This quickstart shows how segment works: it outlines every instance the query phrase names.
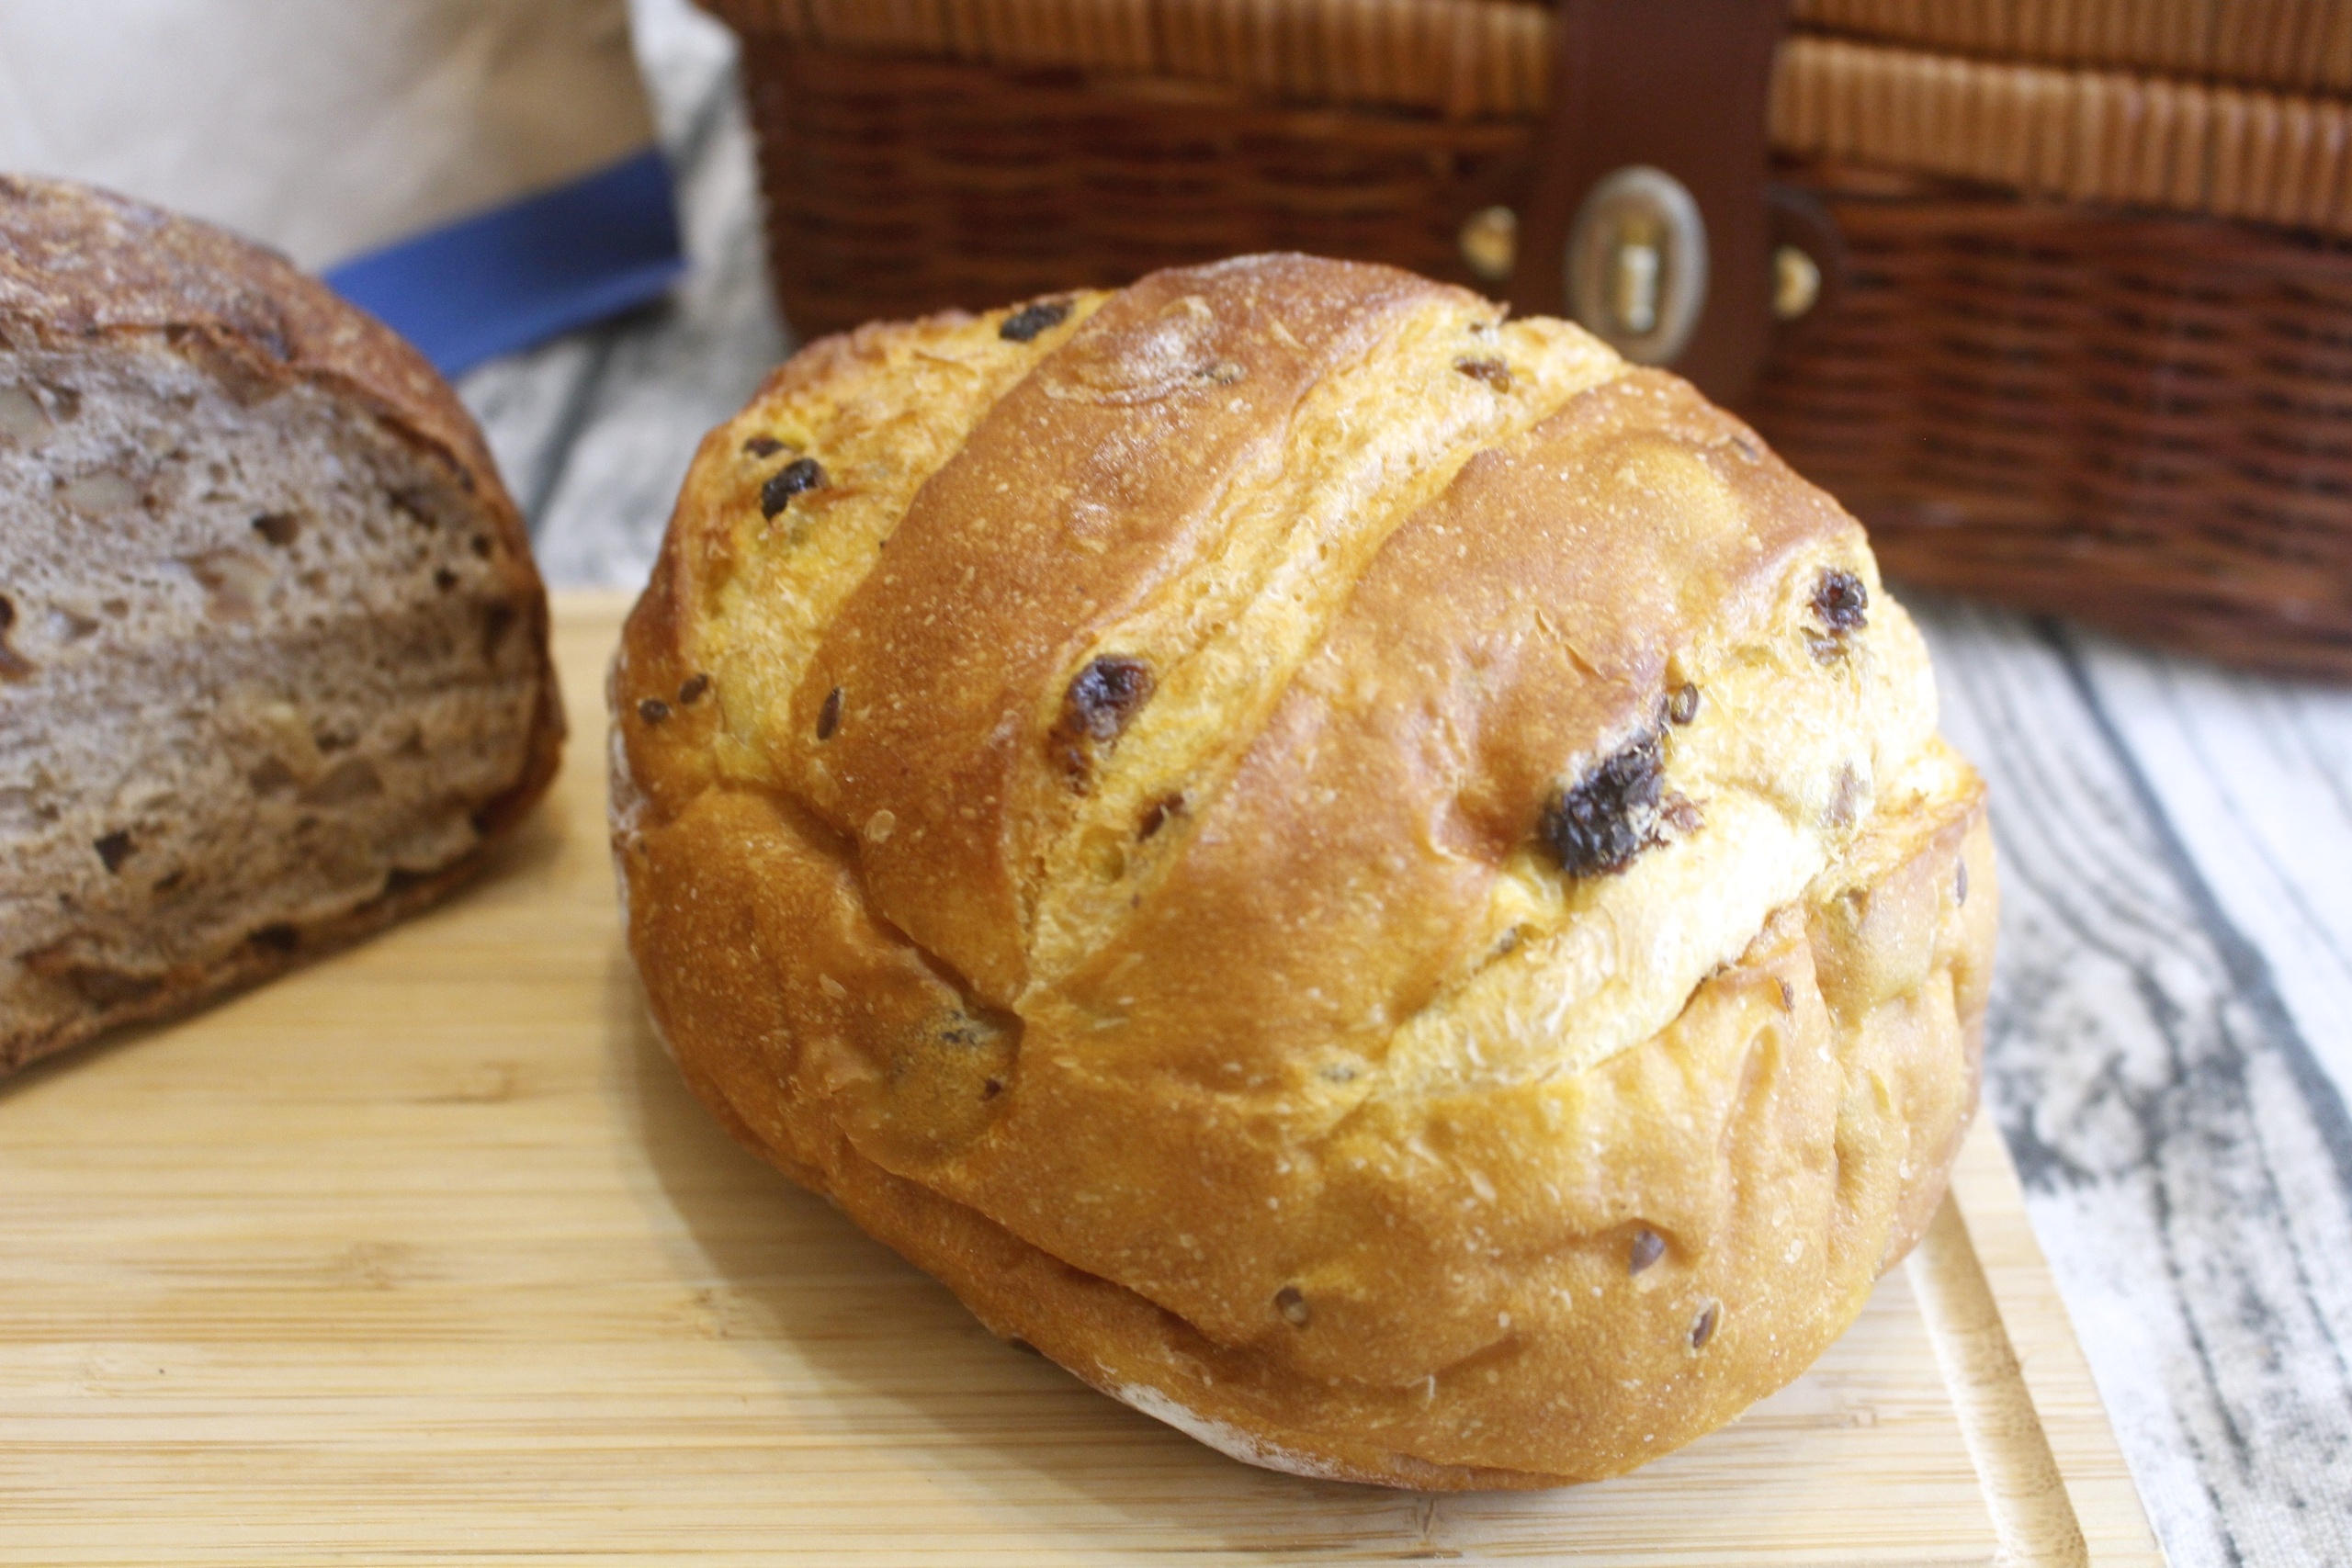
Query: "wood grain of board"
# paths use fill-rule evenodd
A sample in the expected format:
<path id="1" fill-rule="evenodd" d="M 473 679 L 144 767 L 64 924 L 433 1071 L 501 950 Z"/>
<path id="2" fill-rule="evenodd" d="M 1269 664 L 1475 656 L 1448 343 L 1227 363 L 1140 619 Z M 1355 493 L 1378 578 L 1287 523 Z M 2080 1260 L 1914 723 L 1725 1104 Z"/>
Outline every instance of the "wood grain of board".
<path id="1" fill-rule="evenodd" d="M 938 1563 L 1510 1562 L 1645 1564 L 2148 1564 L 2159 1560 L 1996 1138 L 1981 1122 L 1931 1236 L 1814 1371 L 1721 1432 L 1619 1481 L 1545 1494 L 1427 1495 L 1306 1481 L 1239 1466 L 992 1338 L 941 1289 L 728 1141 L 683 1089 L 652 1036 L 617 931 L 603 818 L 601 676 L 622 601 L 600 594 L 560 601 L 559 649 L 573 728 L 568 764 L 550 805 L 468 894 L 404 929 L 205 1013 L 47 1065 L 0 1090 L 0 1562 L 53 1564 L 677 1561 Z"/>

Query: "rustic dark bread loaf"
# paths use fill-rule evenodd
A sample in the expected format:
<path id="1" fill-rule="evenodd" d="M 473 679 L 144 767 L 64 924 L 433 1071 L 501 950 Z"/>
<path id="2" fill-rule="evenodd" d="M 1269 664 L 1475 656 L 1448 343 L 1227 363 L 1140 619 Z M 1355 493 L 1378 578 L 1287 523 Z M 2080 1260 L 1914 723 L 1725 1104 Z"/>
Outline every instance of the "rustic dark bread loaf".
<path id="1" fill-rule="evenodd" d="M 130 1020 L 154 1017 L 293 964 L 426 904 L 456 884 L 540 793 L 556 768 L 562 728 L 547 648 L 547 608 L 522 522 L 463 406 L 413 348 L 272 254 L 209 227 L 71 185 L 0 176 L 0 1074 Z"/>
<path id="2" fill-rule="evenodd" d="M 631 942 L 657 1020 L 685 1077 L 738 1134 L 956 1291 L 996 1333 L 1026 1340 L 1092 1384 L 1250 1461 L 1314 1474 L 1430 1488 L 1541 1485 L 1619 1472 L 1707 1431 L 1805 1368 L 1923 1230 L 1973 1105 L 1995 899 L 1980 783 L 1938 739 L 1925 651 L 1849 516 L 1673 376 L 1629 367 L 1580 331 L 1385 268 L 1273 255 L 1155 275 L 1125 290 L 864 330 L 806 348 L 702 446 L 613 671 L 615 821 Z"/>

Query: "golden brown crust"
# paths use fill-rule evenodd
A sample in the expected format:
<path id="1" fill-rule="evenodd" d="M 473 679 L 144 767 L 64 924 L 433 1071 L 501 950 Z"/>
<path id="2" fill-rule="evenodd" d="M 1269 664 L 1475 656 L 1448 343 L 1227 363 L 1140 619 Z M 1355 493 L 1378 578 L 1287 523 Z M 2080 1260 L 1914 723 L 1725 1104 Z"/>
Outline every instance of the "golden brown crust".
<path id="1" fill-rule="evenodd" d="M 273 942 L 242 943 L 223 963 L 183 964 L 142 983 L 136 995 L 89 1010 L 51 1033 L 9 1041 L 0 1055 L 0 1077 L 95 1040 L 137 1025 L 166 1021 L 356 944 L 374 933 L 442 901 L 479 875 L 490 856 L 492 842 L 488 842 L 429 875 L 407 880 L 354 906 L 320 919 L 281 922 L 272 931 Z"/>
<path id="2" fill-rule="evenodd" d="M 1070 654 L 1195 557 L 1235 477 L 1276 456 L 1287 415 L 1313 384 L 1362 352 L 1405 307 L 1442 288 L 1389 269 L 1283 258 L 1268 265 L 1208 267 L 1158 273 L 1108 300 L 1083 334 L 1050 355 L 987 412 L 957 455 L 931 477 L 890 536 L 892 555 L 860 584 L 825 634 L 795 714 L 798 734 L 812 734 L 821 704 L 840 688 L 839 729 L 823 750 L 829 788 L 809 791 L 837 829 L 857 832 L 887 811 L 894 827 L 865 856 L 867 883 L 888 916 L 1000 1006 L 1010 1002 L 1025 979 L 1008 807 L 1011 787 L 1058 716 Z"/>
<path id="3" fill-rule="evenodd" d="M 1099 1018 L 1125 1017 L 1120 1050 L 1127 1062 L 1182 1061 L 1205 1033 L 1256 1071 L 1300 1040 L 1378 1034 L 1428 1005 L 1465 948 L 1499 863 L 1534 836 L 1543 803 L 1565 760 L 1606 754 L 1654 723 L 1689 594 L 1753 621 L 1794 551 L 1823 537 L 1857 536 L 1857 525 L 1782 468 L 1747 460 L 1731 444 L 1738 427 L 1676 378 L 1645 371 L 1584 393 L 1515 443 L 1478 453 L 1442 496 L 1394 533 L 1217 801 L 1196 814 L 1193 847 L 1123 929 L 1065 983 L 1069 998 Z M 1711 534 L 1673 528 L 1670 503 L 1590 508 L 1586 475 L 1623 464 L 1630 446 L 1672 443 L 1697 453 L 1759 522 L 1756 530 Z M 1275 970 L 1262 962 L 1306 911 L 1317 940 Z"/>
<path id="4" fill-rule="evenodd" d="M 523 538 L 521 519 L 505 494 L 478 430 L 448 386 L 412 345 L 275 253 L 218 228 L 83 186 L 18 175 L 0 175 L 0 339 L 62 346 L 109 334 L 164 336 L 183 354 L 206 363 L 226 381 L 246 383 L 255 400 L 300 379 L 329 387 L 370 407 L 407 437 L 439 453 Z"/>
<path id="5" fill-rule="evenodd" d="M 503 486 L 476 425 L 448 385 L 410 344 L 270 251 L 217 228 L 81 186 L 24 176 L 0 175 L 0 348 L 74 354 L 115 344 L 153 344 L 206 372 L 243 406 L 257 405 L 292 388 L 311 388 L 365 413 L 463 496 L 476 551 L 493 584 L 481 599 L 497 614 L 500 638 L 522 637 L 535 654 L 537 694 L 521 764 L 510 783 L 471 813 L 479 841 L 461 857 L 332 911 L 271 924 L 269 942 L 243 944 L 216 962 L 177 964 L 43 1032 L 0 1039 L 0 1075 L 127 1023 L 165 1017 L 334 950 L 435 901 L 472 875 L 492 844 L 506 835 L 545 791 L 559 767 L 565 726 L 548 645 L 548 607 L 523 517 Z"/>
<path id="6" fill-rule="evenodd" d="M 685 1076 L 739 1134 L 953 1287 L 998 1332 L 1024 1338 L 1091 1382 L 1257 1463 L 1407 1486 L 1542 1485 L 1614 1473 L 1698 1436 L 1804 1370 L 1925 1225 L 1973 1105 L 1994 899 L 1980 784 L 1934 738 L 1923 656 L 1850 519 L 1673 378 L 1616 369 L 1560 382 L 1549 403 L 1435 468 L 1430 494 L 1368 546 L 1259 724 L 1220 750 L 1145 738 L 1158 679 L 1144 579 L 1189 582 L 1227 570 L 1253 459 L 1368 443 L 1369 405 L 1324 399 L 1351 367 L 1460 307 L 1374 270 L 1285 258 L 1167 275 L 1089 307 L 1007 391 L 975 400 L 870 550 L 797 566 L 837 520 L 820 497 L 785 531 L 749 514 L 737 454 L 775 429 L 821 462 L 850 438 L 832 412 L 909 353 L 998 365 L 988 320 L 882 328 L 788 371 L 704 448 L 614 670 L 616 847 L 648 997 Z M 1189 298 L 1267 402 L 1154 413 L 1213 456 L 1161 471 L 1147 442 L 1114 548 L 1073 550 L 1091 463 L 1128 414 L 1048 395 L 1089 365 L 1135 358 Z M 1128 896 L 1087 916 L 1074 963 L 1041 969 L 1033 915 L 1045 862 L 1010 801 L 1063 795 L 1082 818 L 1164 754 L 1203 770 L 1102 869 Z M 1665 803 L 1618 868 L 1581 873 L 1541 846 L 1566 790 L 1628 754 L 1663 767 Z M 775 660 L 800 660 L 794 681 L 632 723 L 636 704 L 704 676 L 748 689 Z M 1455 323 L 1518 365 L 1579 350 L 1546 324 Z M 1444 349 L 1385 399 L 1433 408 L 1459 390 Z M 782 632 L 747 579 L 844 608 Z M 1071 754 L 1069 704 L 1119 708 Z M 1278 386 L 1270 319 L 1299 341 Z"/>
<path id="7" fill-rule="evenodd" d="M 546 594 L 532 562 L 526 524 L 506 491 L 478 428 L 450 387 L 412 344 L 271 251 L 209 225 L 85 186 L 0 174 L 0 342 L 64 347 L 107 336 L 158 337 L 256 400 L 304 381 L 369 408 L 390 430 L 441 459 L 498 534 L 512 595 L 530 609 L 538 647 L 546 648 Z M 518 783 L 518 794 L 532 799 L 551 776 L 563 722 L 549 661 L 531 776 Z"/>

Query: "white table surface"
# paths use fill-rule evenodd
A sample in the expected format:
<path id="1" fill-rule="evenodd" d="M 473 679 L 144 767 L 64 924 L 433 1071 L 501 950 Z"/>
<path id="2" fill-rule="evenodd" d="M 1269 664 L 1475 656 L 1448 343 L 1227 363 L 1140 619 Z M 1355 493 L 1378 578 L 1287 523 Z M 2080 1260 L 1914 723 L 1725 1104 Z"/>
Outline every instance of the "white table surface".
<path id="1" fill-rule="evenodd" d="M 2005 903 L 1984 1098 L 2024 1177 L 2031 1214 L 2166 1552 L 2176 1564 L 2352 1564 L 2352 691 L 2240 676 L 2050 622 L 1913 592 L 1905 596 L 1934 644 L 1947 732 L 1990 780 Z M 677 175 L 692 270 L 670 304 L 480 368 L 461 384 L 532 524 L 543 568 L 555 585 L 641 583 L 696 438 L 736 409 L 791 344 L 765 294 L 753 162 L 727 32 L 678 0 L 637 0 L 637 29 Z"/>

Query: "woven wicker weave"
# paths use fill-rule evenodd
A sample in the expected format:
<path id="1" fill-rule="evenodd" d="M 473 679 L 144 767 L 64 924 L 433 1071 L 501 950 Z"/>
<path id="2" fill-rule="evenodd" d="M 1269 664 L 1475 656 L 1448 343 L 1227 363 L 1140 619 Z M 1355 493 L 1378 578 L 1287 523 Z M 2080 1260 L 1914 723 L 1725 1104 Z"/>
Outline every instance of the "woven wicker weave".
<path id="1" fill-rule="evenodd" d="M 2338 0 L 1796 0 L 1792 9 L 1800 25 L 1890 39 L 1949 52 L 2069 65 L 2113 66 L 2287 89 L 2336 91 L 2352 88 L 2352 9 Z"/>
<path id="2" fill-rule="evenodd" d="M 1851 278 L 1841 305 L 1775 352 L 1757 400 L 1756 423 L 1779 451 L 1863 515 L 1888 569 L 1911 579 L 2088 619 L 2256 666 L 2352 676 L 2352 264 L 2336 246 L 2174 217 L 2123 218 L 1920 187 L 1890 200 L 1884 184 L 1815 171 L 1850 252 Z"/>
<path id="3" fill-rule="evenodd" d="M 2025 192 L 2352 231 L 2352 107 L 2333 98 L 2159 80 L 2119 71 L 2056 69 L 1799 34 L 1782 50 L 1774 77 L 1771 135 L 1777 149 L 1991 183 Z M 1002 65 L 1233 86 L 1263 102 L 1434 109 L 1451 119 L 1532 119 L 1547 107 L 1552 17 L 1543 6 L 1486 0 L 713 0 L 747 34 L 837 51 L 881 51 Z M 2202 69 L 2240 54 L 2256 82 L 2352 74 L 2352 5 L 2300 0 L 2134 0 L 2122 4 L 1807 0 L 1799 13 L 1886 39 L 2130 65 L 2187 61 Z M 2336 51 L 2272 62 L 2272 39 L 2342 38 Z"/>
<path id="4" fill-rule="evenodd" d="M 1777 346 L 1752 414 L 1777 447 L 1864 515 L 1891 569 L 1907 577 L 2076 615 L 2263 667 L 2352 674 L 2352 106 L 2325 93 L 2352 71 L 2341 0 L 1797 0 L 1802 31 L 1783 44 L 1774 75 L 1771 133 L 1788 175 L 1826 200 L 1851 252 L 1838 299 Z M 1465 218 L 1524 195 L 1548 85 L 1551 13 L 1510 0 L 706 0 L 743 33 L 780 301 L 801 332 L 1131 277 L 1150 267 L 1271 247 L 1368 256 L 1476 286 L 1457 245 Z M 2234 61 L 2251 80 L 2320 92 L 2135 75 L 2126 66 L 2218 71 Z M 1962 42 L 1988 59 L 1926 52 Z M 2076 70 L 2007 54 L 2094 62 Z"/>
<path id="5" fill-rule="evenodd" d="M 843 51 L 901 52 L 978 63 L 1079 70 L 1095 75 L 1161 78 L 1236 86 L 1256 96 L 1296 104 L 1383 106 L 1435 109 L 1453 118 L 1527 118 L 1542 113 L 1548 92 L 1552 17 L 1543 7 L 1502 0 L 704 0 L 744 35 Z"/>

